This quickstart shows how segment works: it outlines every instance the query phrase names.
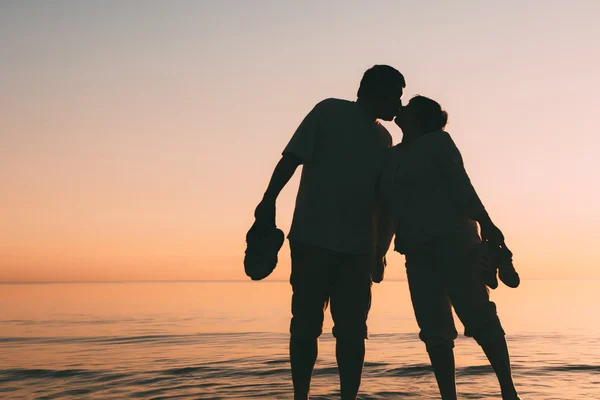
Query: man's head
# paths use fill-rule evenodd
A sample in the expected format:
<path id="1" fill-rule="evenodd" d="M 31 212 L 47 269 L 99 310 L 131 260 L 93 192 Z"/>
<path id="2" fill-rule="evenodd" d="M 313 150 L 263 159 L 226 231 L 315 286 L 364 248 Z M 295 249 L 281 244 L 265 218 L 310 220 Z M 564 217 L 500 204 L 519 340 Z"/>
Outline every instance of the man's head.
<path id="1" fill-rule="evenodd" d="M 403 93 L 403 89 L 406 85 L 404 77 L 399 71 L 388 65 L 375 65 L 364 73 L 357 95 L 360 103 L 365 105 L 376 118 L 391 121 L 397 114 L 401 106 L 401 97 Z"/>

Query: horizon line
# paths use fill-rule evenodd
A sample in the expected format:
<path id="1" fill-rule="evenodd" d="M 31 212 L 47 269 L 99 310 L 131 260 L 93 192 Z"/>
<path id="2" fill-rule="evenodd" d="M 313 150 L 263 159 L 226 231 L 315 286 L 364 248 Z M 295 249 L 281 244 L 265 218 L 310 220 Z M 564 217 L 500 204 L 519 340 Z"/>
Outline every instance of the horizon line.
<path id="1" fill-rule="evenodd" d="M 136 283 L 140 284 L 149 283 L 272 283 L 289 282 L 289 279 L 280 279 L 253 281 L 249 279 L 235 279 L 231 280 L 223 279 L 210 279 L 206 280 L 101 280 L 79 281 L 0 281 L 0 285 L 20 285 L 65 284 L 113 284 Z M 523 281 L 595 281 L 600 280 L 600 278 L 528 278 Z M 388 279 L 384 282 L 406 282 L 408 279 Z"/>

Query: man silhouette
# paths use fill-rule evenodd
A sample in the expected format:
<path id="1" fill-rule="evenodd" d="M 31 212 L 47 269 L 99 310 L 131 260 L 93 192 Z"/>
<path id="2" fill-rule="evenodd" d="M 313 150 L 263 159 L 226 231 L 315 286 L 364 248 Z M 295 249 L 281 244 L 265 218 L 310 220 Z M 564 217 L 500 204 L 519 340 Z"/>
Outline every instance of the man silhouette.
<path id="1" fill-rule="evenodd" d="M 318 355 L 318 338 L 322 332 L 324 312 L 331 301 L 331 312 L 334 323 L 333 334 L 336 339 L 336 356 L 339 370 L 342 399 L 355 399 L 360 385 L 367 337 L 367 317 L 371 302 L 371 272 L 376 283 L 383 278 L 384 258 L 391 236 L 383 225 L 378 223 L 377 183 L 383 166 L 384 153 L 392 144 L 390 133 L 376 120 L 380 119 L 391 121 L 399 111 L 405 82 L 403 74 L 388 65 L 375 65 L 364 73 L 355 102 L 331 98 L 319 102 L 304 119 L 291 139 L 275 169 L 263 198 L 255 212 L 255 227 L 262 227 L 267 231 L 275 226 L 275 209 L 276 199 L 299 165 L 303 165 L 292 225 L 289 234 L 292 264 L 291 281 L 293 292 L 290 349 L 290 356 L 295 400 L 308 399 L 312 372 Z"/>

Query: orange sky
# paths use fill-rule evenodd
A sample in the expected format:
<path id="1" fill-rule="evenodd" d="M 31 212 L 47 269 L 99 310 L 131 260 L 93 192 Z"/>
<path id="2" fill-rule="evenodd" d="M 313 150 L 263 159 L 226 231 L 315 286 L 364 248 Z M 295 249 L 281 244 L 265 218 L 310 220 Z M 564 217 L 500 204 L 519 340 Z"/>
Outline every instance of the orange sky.
<path id="1" fill-rule="evenodd" d="M 0 205 L 0 281 L 245 279 L 242 264 L 245 232 L 252 222 L 252 214 L 280 153 L 300 121 L 316 102 L 327 97 L 354 98 L 363 71 L 375 63 L 389 63 L 402 71 L 407 79 L 405 100 L 418 93 L 437 99 L 450 113 L 448 129 L 461 149 L 470 175 L 493 219 L 503 230 L 524 278 L 600 278 L 600 256 L 595 246 L 600 232 L 599 140 L 595 118 L 600 106 L 600 53 L 596 51 L 600 30 L 595 19 L 600 13 L 600 2 L 531 1 L 526 7 L 513 0 L 485 6 L 474 0 L 455 6 L 383 2 L 377 10 L 346 3 L 343 9 L 325 1 L 290 4 L 259 2 L 251 10 L 239 3 L 177 2 L 151 5 L 145 2 L 111 3 L 14 3 L 0 5 L 0 50 L 4 56 L 0 76 L 0 179 L 3 188 Z M 297 175 L 278 200 L 278 225 L 288 231 L 298 179 Z M 281 264 L 270 279 L 286 279 L 290 269 L 287 244 L 280 256 Z M 389 278 L 403 278 L 403 257 L 391 255 Z M 387 123 L 396 143 L 402 136 L 396 127 Z"/>

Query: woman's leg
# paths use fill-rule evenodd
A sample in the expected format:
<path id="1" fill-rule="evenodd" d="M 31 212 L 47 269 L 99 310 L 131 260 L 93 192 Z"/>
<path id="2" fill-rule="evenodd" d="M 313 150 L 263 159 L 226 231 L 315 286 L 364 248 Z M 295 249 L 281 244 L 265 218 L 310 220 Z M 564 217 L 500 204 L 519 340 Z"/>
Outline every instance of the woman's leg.
<path id="1" fill-rule="evenodd" d="M 438 385 L 442 400 L 457 400 L 455 375 L 454 340 L 458 335 L 454 324 L 450 301 L 446 291 L 444 277 L 437 268 L 437 249 L 432 245 L 407 255 L 407 274 L 412 302 L 416 318 L 421 331 L 419 337 L 425 343 Z"/>
<path id="2" fill-rule="evenodd" d="M 462 241 L 458 240 L 453 243 L 453 247 L 443 252 L 447 255 L 447 263 L 449 296 L 458 316 L 465 326 L 465 335 L 473 337 L 481 345 L 497 376 L 504 400 L 519 400 L 513 381 L 508 350 L 503 329 L 496 312 L 496 306 L 489 298 L 489 291 L 483 282 L 479 267 L 479 262 L 476 249 L 477 241 Z"/>
<path id="3" fill-rule="evenodd" d="M 497 376 L 501 389 L 503 400 L 518 400 L 519 398 L 513 381 L 508 348 L 505 337 L 498 337 L 495 341 L 487 342 L 482 342 L 481 346 L 492 366 Z"/>
<path id="4" fill-rule="evenodd" d="M 427 349 L 430 361 L 437 381 L 442 400 L 456 400 L 457 398 L 455 372 L 455 362 L 453 346 L 439 346 L 429 347 L 428 345 Z"/>

